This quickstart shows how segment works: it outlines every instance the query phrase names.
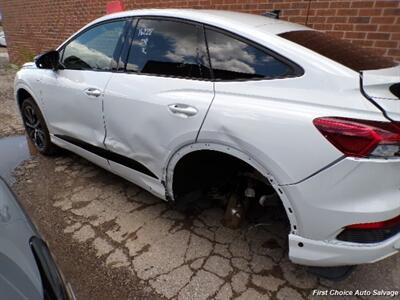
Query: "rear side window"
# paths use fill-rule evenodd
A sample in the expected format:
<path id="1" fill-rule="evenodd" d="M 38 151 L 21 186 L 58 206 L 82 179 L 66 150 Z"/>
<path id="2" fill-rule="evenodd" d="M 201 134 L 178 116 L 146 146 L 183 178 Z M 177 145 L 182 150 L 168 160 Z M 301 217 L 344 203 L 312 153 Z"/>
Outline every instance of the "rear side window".
<path id="1" fill-rule="evenodd" d="M 213 74 L 215 79 L 224 80 L 262 79 L 264 78 L 268 79 L 285 77 L 293 75 L 294 71 L 292 67 L 257 47 L 244 42 L 231 36 L 210 29 L 206 29 L 206 34 L 211 63 Z"/>
<path id="2" fill-rule="evenodd" d="M 106 71 L 110 70 L 115 50 L 124 28 L 125 22 L 125 20 L 102 24 L 92 28 L 86 31 L 70 42 L 64 49 L 62 63 L 66 69 L 85 70 L 99 70 Z"/>
<path id="3" fill-rule="evenodd" d="M 301 31 L 293 31 L 280 34 L 280 36 L 307 48 L 356 71 L 381 69 L 395 66 L 396 64 L 392 59 L 376 55 L 373 51 L 359 46 L 344 40 L 326 34 L 318 31 L 306 30 Z"/>
<path id="4" fill-rule="evenodd" d="M 128 62 L 126 68 L 128 72 L 135 72 L 147 74 L 187 78 L 210 78 L 210 70 L 206 53 L 206 49 L 203 32 L 195 25 L 172 20 L 142 19 L 137 24 L 131 48 L 128 57 Z"/>

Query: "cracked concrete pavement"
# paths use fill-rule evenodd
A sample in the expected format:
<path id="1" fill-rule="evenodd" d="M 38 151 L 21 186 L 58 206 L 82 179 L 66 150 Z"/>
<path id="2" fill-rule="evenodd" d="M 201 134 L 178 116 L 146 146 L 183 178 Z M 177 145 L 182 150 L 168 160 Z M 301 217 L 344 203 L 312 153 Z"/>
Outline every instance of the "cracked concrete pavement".
<path id="1" fill-rule="evenodd" d="M 338 283 L 319 279 L 307 272 L 306 268 L 292 264 L 287 257 L 287 244 L 284 224 L 278 221 L 272 222 L 269 226 L 253 227 L 247 225 L 238 230 L 232 230 L 220 225 L 223 211 L 216 207 L 209 208 L 196 215 L 185 215 L 177 211 L 173 207 L 136 186 L 68 152 L 55 157 L 34 156 L 20 165 L 14 172 L 17 180 L 13 187 L 27 210 L 47 240 L 62 269 L 74 288 L 79 299 L 293 299 L 319 298 L 312 295 L 314 289 L 371 289 L 400 290 L 400 255 L 394 256 L 376 264 L 361 266 L 346 280 Z M 22 127 L 13 102 L 11 89 L 14 70 L 4 65 L 0 69 L 0 137 L 21 133 Z"/>

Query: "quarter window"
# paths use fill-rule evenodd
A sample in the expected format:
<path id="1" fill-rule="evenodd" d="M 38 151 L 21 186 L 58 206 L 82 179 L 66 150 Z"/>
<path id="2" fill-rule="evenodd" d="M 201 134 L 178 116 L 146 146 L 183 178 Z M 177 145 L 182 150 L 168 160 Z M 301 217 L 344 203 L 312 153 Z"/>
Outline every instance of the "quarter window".
<path id="1" fill-rule="evenodd" d="M 106 71 L 110 70 L 115 50 L 124 28 L 125 22 L 125 20 L 102 24 L 86 31 L 77 37 L 64 48 L 62 63 L 65 68 L 79 70 L 99 70 Z"/>
<path id="2" fill-rule="evenodd" d="M 258 79 L 267 78 L 279 78 L 291 75 L 293 74 L 293 68 L 258 48 L 230 36 L 210 29 L 206 29 L 206 34 L 212 69 L 215 79 L 224 80 Z"/>
<path id="3" fill-rule="evenodd" d="M 141 19 L 137 24 L 132 44 L 128 58 L 128 62 L 126 67 L 127 71 L 166 76 L 189 78 L 210 78 L 210 73 L 204 38 L 204 33 L 195 25 L 177 21 L 146 19 Z"/>

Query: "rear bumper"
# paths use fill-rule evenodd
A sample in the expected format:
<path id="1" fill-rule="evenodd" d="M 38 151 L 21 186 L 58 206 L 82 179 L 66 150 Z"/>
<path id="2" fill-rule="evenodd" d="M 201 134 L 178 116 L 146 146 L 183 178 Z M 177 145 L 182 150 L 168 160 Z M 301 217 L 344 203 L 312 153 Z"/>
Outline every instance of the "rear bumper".
<path id="1" fill-rule="evenodd" d="M 400 216 L 400 160 L 361 159 L 345 158 L 339 162 L 310 178 L 298 184 L 282 186 L 294 209 L 297 231 L 289 235 L 289 256 L 294 263 L 315 266 L 329 266 L 352 265 L 374 262 L 399 252 L 400 248 L 400 232 L 378 243 L 358 243 L 341 241 L 336 238 L 347 225 L 384 221 Z"/>
<path id="2" fill-rule="evenodd" d="M 323 241 L 318 241 L 304 238 L 291 234 L 289 236 L 289 257 L 293 263 L 312 266 L 330 266 L 353 265 L 369 263 L 373 263 L 400 252 L 400 233 L 395 236 L 381 243 L 371 244 L 346 243 L 333 240 L 329 242 Z"/>

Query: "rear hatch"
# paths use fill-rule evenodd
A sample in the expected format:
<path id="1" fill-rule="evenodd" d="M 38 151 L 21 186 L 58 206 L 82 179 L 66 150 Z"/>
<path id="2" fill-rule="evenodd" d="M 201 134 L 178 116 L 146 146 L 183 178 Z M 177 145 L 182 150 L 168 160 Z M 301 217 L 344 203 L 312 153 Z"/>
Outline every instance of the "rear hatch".
<path id="1" fill-rule="evenodd" d="M 353 43 L 315 30 L 299 30 L 297 31 L 290 31 L 279 34 L 279 36 L 298 44 L 345 66 L 359 73 L 360 75 L 360 89 L 364 96 L 378 107 L 388 119 L 400 121 L 400 65 L 391 59 L 383 56 L 379 55 L 367 48 L 363 48 Z"/>
<path id="2" fill-rule="evenodd" d="M 361 71 L 361 88 L 364 94 L 369 100 L 374 102 L 383 109 L 387 117 L 395 121 L 400 121 L 400 65 L 389 68 Z"/>

